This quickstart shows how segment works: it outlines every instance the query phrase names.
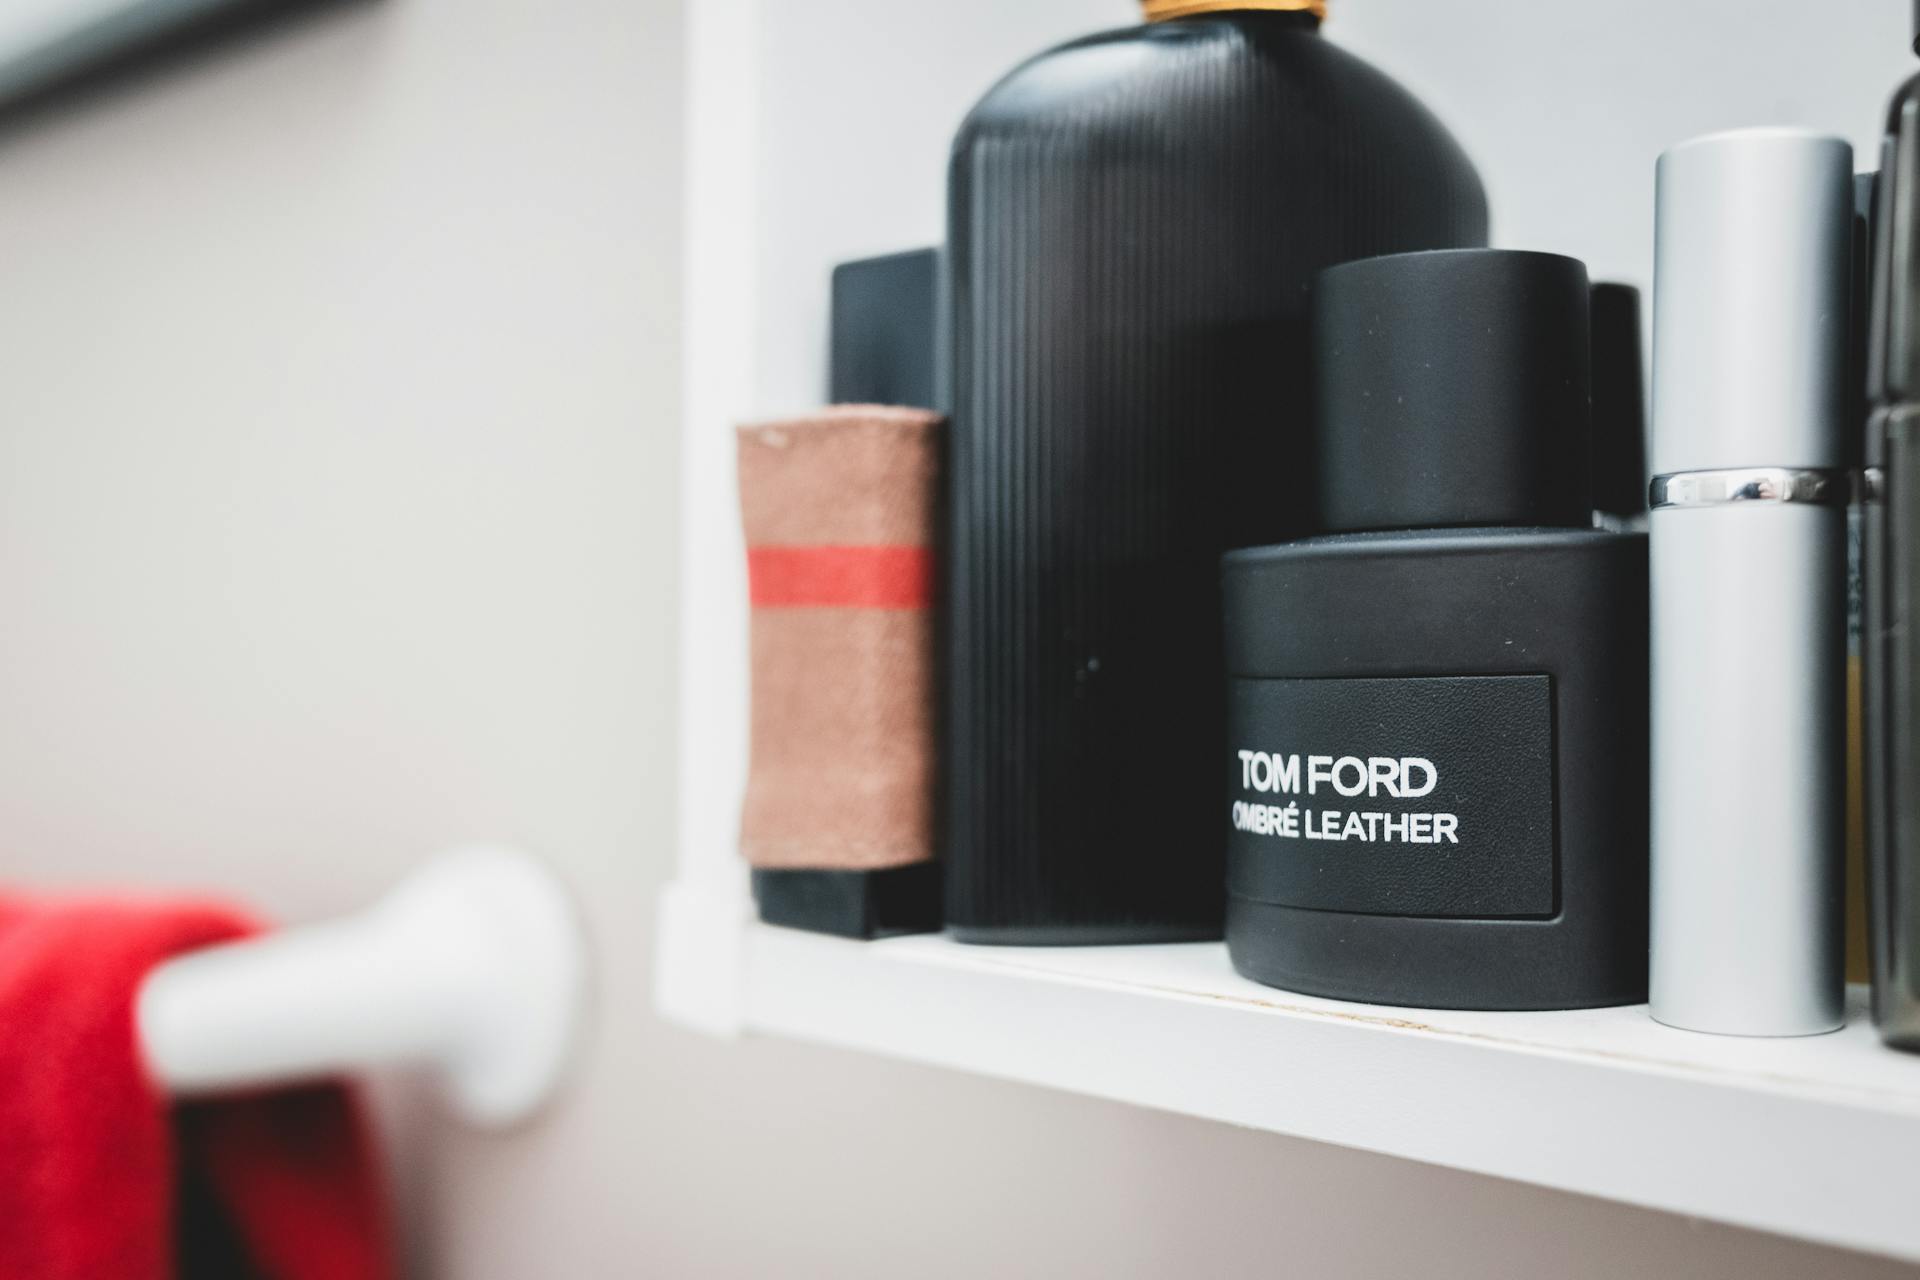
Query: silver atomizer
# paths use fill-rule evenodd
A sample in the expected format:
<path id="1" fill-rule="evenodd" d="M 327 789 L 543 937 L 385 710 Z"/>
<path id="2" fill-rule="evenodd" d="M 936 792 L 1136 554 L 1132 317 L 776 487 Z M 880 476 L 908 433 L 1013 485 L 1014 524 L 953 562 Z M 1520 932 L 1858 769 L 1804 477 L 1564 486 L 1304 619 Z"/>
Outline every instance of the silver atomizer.
<path id="1" fill-rule="evenodd" d="M 1710 134 L 1669 150 L 1657 167 L 1651 516 L 1651 1014 L 1663 1024 L 1730 1035 L 1800 1035 L 1830 1031 L 1842 1024 L 1847 502 L 1846 396 L 1853 212 L 1851 147 L 1841 139 L 1788 128 Z"/>

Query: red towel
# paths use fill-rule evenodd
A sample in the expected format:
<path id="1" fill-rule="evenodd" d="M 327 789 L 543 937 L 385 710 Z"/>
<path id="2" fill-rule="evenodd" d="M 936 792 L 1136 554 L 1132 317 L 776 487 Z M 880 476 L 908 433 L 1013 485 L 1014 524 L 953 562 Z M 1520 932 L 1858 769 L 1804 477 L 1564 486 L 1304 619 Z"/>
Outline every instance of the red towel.
<path id="1" fill-rule="evenodd" d="M 378 1166 L 357 1100 L 338 1085 L 285 1090 L 176 1106 L 146 1077 L 137 1043 L 132 1007 L 139 982 L 154 965 L 172 955 L 259 930 L 256 921 L 211 903 L 120 900 L 47 901 L 0 894 L 0 1277 L 40 1280 L 146 1280 L 174 1276 L 255 1276 L 304 1280 L 383 1280 L 394 1272 Z"/>

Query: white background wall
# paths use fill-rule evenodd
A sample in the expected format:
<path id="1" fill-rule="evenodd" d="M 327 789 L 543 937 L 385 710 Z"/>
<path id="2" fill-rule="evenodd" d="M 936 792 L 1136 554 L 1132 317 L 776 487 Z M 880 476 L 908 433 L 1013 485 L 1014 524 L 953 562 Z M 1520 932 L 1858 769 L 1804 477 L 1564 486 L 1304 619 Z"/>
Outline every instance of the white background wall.
<path id="1" fill-rule="evenodd" d="M 581 893 L 602 959 L 599 1014 L 576 1087 L 546 1118 L 508 1137 L 476 1137 L 422 1116 L 404 1088 L 387 1096 L 414 1271 L 446 1277 L 872 1275 L 1876 1276 L 1895 1268 L 1734 1231 L 1349 1152 L 792 1044 L 712 1041 L 661 1027 L 646 1007 L 652 903 L 671 866 L 676 495 L 680 17 L 668 0 L 384 0 L 344 11 L 0 131 L 0 876 L 42 883 L 192 884 L 229 890 L 296 919 L 330 914 L 367 898 L 428 849 L 475 836 L 518 840 L 555 860 Z M 1405 76 L 1447 115 L 1490 175 L 1503 240 L 1584 252 L 1609 272 L 1643 264 L 1651 156 L 1667 137 L 1749 116 L 1813 119 L 1863 136 L 1905 64 L 1898 0 L 1832 4 L 1341 0 L 1331 33 Z M 1125 19 L 1122 0 L 769 0 L 766 82 L 740 87 L 767 170 L 749 285 L 765 301 L 746 399 L 768 409 L 816 400 L 826 262 L 934 237 L 946 133 L 993 71 L 1055 36 Z M 693 490 L 688 507 L 730 529 L 731 494 Z"/>
<path id="2" fill-rule="evenodd" d="M 580 893 L 601 955 L 600 1011 L 577 1090 L 540 1125 L 502 1140 L 425 1122 L 406 1096 L 394 1108 L 411 1252 L 420 1275 L 504 1277 L 623 1275 L 674 1234 L 644 1196 L 676 1162 L 657 1132 L 673 1089 L 648 1054 L 646 920 L 671 828 L 681 20 L 677 4 L 628 0 L 386 0 L 319 11 L 295 27 L 0 127 L 0 878 L 189 885 L 228 890 L 295 919 L 328 915 L 365 900 L 434 848 L 473 838 L 514 840 L 554 860 Z"/>
<path id="3" fill-rule="evenodd" d="M 1496 243 L 1581 256 L 1596 277 L 1651 283 L 1653 162 L 1663 148 L 1698 133 L 1750 124 L 1800 124 L 1852 138 L 1864 169 L 1876 168 L 1881 119 L 1894 86 L 1920 68 L 1909 47 L 1912 6 L 1899 0 L 1330 0 L 1326 37 L 1377 64 L 1415 91 L 1455 133 L 1479 167 L 1489 192 Z M 760 111 L 763 187 L 759 405 L 763 413 L 807 405 L 820 395 L 827 270 L 846 257 L 936 242 L 942 237 L 944 176 L 950 138 L 970 103 L 1016 62 L 1067 37 L 1126 24 L 1139 12 L 1134 0 L 811 0 L 803 4 L 762 0 L 765 70 Z"/>

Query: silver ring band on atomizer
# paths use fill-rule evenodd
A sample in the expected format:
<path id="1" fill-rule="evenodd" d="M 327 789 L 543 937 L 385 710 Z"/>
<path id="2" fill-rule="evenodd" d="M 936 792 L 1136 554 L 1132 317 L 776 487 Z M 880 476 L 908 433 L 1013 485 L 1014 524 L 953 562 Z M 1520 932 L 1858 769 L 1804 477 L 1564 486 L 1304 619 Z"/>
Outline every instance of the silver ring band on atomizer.
<path id="1" fill-rule="evenodd" d="M 1853 474 L 1846 470 L 1772 467 L 1749 467 L 1672 473 L 1655 477 L 1649 488 L 1650 509 L 1715 507 L 1739 503 L 1796 504 L 1844 507 L 1852 500 L 1854 485 Z"/>

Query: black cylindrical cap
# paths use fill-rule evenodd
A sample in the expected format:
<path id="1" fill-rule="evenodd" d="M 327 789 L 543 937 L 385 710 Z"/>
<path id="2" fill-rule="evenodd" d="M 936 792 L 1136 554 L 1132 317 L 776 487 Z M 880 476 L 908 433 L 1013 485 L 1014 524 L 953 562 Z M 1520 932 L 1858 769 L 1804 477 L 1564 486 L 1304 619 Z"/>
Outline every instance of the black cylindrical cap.
<path id="1" fill-rule="evenodd" d="M 1647 468 L 1645 390 L 1642 349 L 1641 296 L 1637 287 L 1621 283 L 1594 283 L 1591 298 L 1593 506 L 1598 511 L 1627 518 L 1647 511 L 1649 476 Z"/>
<path id="2" fill-rule="evenodd" d="M 1591 522 L 1589 281 L 1583 263 L 1565 256 L 1523 251 L 1472 249 L 1401 254 L 1346 263 L 1319 273 L 1313 306 L 1318 482 L 1323 528 L 1334 531 L 1481 525 L 1588 526 Z"/>

